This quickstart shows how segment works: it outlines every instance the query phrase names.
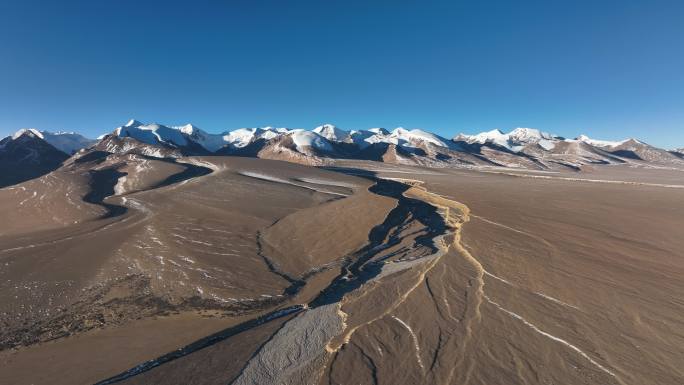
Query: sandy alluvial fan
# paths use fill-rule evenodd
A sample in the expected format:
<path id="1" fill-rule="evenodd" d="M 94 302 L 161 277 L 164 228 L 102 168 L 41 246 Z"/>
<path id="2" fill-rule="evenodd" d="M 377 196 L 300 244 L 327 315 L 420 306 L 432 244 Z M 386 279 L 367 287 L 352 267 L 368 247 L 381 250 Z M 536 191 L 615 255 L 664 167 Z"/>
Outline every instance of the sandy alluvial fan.
<path id="1" fill-rule="evenodd" d="M 309 130 L 264 127 L 211 134 L 191 124 L 175 127 L 131 121 L 93 142 L 77 134 L 23 130 L 0 141 L 0 212 L 0 384 L 623 384 L 680 384 L 684 374 L 684 268 L 681 220 L 684 216 L 684 157 L 681 150 L 664 151 L 634 139 L 612 142 L 581 137 L 569 139 L 526 128 L 444 138 L 422 130 L 392 129 L 344 130 L 328 124 Z"/>

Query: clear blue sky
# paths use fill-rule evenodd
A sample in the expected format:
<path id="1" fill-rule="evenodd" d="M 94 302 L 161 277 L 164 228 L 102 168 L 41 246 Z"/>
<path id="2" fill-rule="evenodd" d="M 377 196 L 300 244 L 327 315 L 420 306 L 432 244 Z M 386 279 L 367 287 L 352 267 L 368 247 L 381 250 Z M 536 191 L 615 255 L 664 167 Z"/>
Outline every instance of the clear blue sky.
<path id="1" fill-rule="evenodd" d="M 259 1 L 62 1 L 0 0 L 0 135 L 25 127 L 54 130 L 76 130 L 94 137 L 132 119 L 169 124 L 193 123 L 211 132 L 265 125 L 310 128 L 328 121 L 344 128 L 392 127 L 424 128 L 448 137 L 495 128 L 533 127 L 570 137 L 583 133 L 610 140 L 633 136 L 664 147 L 684 146 L 684 1 L 631 0 L 449 1 Z"/>

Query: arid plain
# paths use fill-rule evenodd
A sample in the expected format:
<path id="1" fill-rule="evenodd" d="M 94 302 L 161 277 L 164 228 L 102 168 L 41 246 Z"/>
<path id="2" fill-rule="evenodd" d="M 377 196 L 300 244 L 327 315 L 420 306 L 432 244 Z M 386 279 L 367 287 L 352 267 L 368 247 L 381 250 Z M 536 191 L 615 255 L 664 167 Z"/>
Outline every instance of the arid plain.
<path id="1" fill-rule="evenodd" d="M 127 154 L 127 159 L 84 159 L 39 178 L 0 190 L 0 204 L 7 213 L 0 237 L 0 384 L 268 384 L 680 384 L 684 374 L 684 229 L 684 190 L 680 171 L 657 171 L 617 166 L 584 173 L 503 172 L 497 168 L 433 169 L 358 161 L 338 161 L 321 168 L 276 161 L 230 157 L 194 157 L 168 161 Z"/>

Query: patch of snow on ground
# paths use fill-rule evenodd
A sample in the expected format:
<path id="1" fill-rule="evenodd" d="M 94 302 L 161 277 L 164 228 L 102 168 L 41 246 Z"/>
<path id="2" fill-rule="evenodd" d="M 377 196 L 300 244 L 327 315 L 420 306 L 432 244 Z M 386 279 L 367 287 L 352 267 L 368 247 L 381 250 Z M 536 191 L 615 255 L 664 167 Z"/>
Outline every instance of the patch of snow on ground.
<path id="1" fill-rule="evenodd" d="M 287 184 L 319 192 L 334 195 L 343 196 L 345 197 L 349 195 L 315 188 L 309 186 L 296 183 L 288 179 L 284 179 L 262 173 L 258 173 L 246 171 L 242 171 L 238 174 L 245 176 L 268 181 L 285 184 Z"/>
<path id="2" fill-rule="evenodd" d="M 351 188 L 357 187 L 357 185 L 350 183 L 343 182 L 324 179 L 302 177 L 296 179 L 298 180 L 307 183 L 333 186 Z"/>
<path id="3" fill-rule="evenodd" d="M 119 178 L 115 186 L 114 187 L 114 191 L 115 195 L 121 195 L 125 193 L 126 192 L 125 185 L 127 178 L 125 175 Z"/>

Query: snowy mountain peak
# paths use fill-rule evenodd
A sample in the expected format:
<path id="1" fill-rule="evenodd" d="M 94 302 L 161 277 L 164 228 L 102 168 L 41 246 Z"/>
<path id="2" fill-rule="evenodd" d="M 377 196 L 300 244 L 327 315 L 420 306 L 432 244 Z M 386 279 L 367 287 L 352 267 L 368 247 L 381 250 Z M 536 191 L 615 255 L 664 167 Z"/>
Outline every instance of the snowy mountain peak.
<path id="1" fill-rule="evenodd" d="M 324 124 L 313 129 L 313 132 L 316 133 L 325 138 L 332 141 L 344 141 L 349 138 L 350 132 L 348 131 L 337 128 L 335 125 L 329 124 Z"/>
<path id="2" fill-rule="evenodd" d="M 484 132 L 474 135 L 461 134 L 458 136 L 459 140 L 463 140 L 469 143 L 478 143 L 482 144 L 487 143 L 491 143 L 502 146 L 508 147 L 508 136 L 498 129 L 494 129 L 489 131 Z"/>
<path id="3" fill-rule="evenodd" d="M 333 130 L 338 129 L 334 124 L 330 124 L 326 123 L 327 124 L 323 124 L 311 130 L 317 133 L 324 130 Z"/>
<path id="4" fill-rule="evenodd" d="M 317 133 L 312 131 L 303 130 L 294 130 L 287 134 L 287 135 L 291 137 L 298 151 L 303 152 L 307 149 L 302 147 L 309 147 L 321 150 L 332 151 L 332 147 L 330 143 L 323 137 Z"/>
<path id="5" fill-rule="evenodd" d="M 415 129 L 409 130 L 402 127 L 398 127 L 392 131 L 388 137 L 393 144 L 416 145 L 422 142 L 431 143 L 438 146 L 445 147 L 450 147 L 448 141 L 436 135 L 420 129 Z"/>
<path id="6" fill-rule="evenodd" d="M 178 127 L 174 127 L 172 128 L 176 128 L 183 133 L 188 134 L 186 135 L 191 135 L 197 131 L 201 131 L 200 129 L 192 124 L 188 124 Z"/>
<path id="7" fill-rule="evenodd" d="M 114 132 L 115 135 L 121 137 L 131 137 L 146 144 L 154 144 L 165 143 L 174 146 L 184 146 L 188 144 L 184 134 L 177 129 L 157 124 L 148 124 L 146 125 L 133 119 L 124 126 L 117 128 Z"/>
<path id="8" fill-rule="evenodd" d="M 256 130 L 255 128 L 241 128 L 231 131 L 223 136 L 223 140 L 227 143 L 233 147 L 237 148 L 241 148 L 246 146 L 254 139 Z"/>
<path id="9" fill-rule="evenodd" d="M 134 119 L 130 119 L 124 126 L 125 127 L 134 127 L 143 125 L 143 123 Z"/>
<path id="10" fill-rule="evenodd" d="M 555 136 L 541 131 L 537 129 L 531 128 L 516 128 L 508 134 L 509 138 L 513 140 L 517 140 L 521 142 L 535 142 L 544 139 L 550 140 L 555 138 Z"/>
<path id="11" fill-rule="evenodd" d="M 510 147 L 517 151 L 523 148 L 527 145 L 538 145 L 547 150 L 552 150 L 558 142 L 564 139 L 554 135 L 531 128 L 517 128 L 508 133 L 508 143 L 514 147 Z"/>
<path id="12" fill-rule="evenodd" d="M 40 138 L 40 139 L 44 139 L 44 138 L 43 134 L 39 131 L 35 129 L 31 128 L 27 129 L 21 129 L 16 132 L 12 135 L 12 139 L 15 140 L 24 135 L 34 136 Z"/>
<path id="13" fill-rule="evenodd" d="M 221 137 L 224 146 L 228 146 L 234 148 L 242 148 L 257 140 L 262 139 L 269 140 L 281 135 L 289 132 L 288 129 L 268 127 L 262 128 L 241 128 L 222 134 Z"/>
<path id="14" fill-rule="evenodd" d="M 474 135 L 459 134 L 454 140 L 461 140 L 470 143 L 476 143 L 483 144 L 488 143 L 504 147 L 515 152 L 521 151 L 527 145 L 538 145 L 547 150 L 553 149 L 556 143 L 563 139 L 534 128 L 517 128 L 507 133 L 505 133 L 498 129 L 491 130 Z"/>
<path id="15" fill-rule="evenodd" d="M 619 144 L 610 147 L 613 148 L 628 149 L 633 150 L 633 149 L 646 147 L 649 148 L 654 148 L 654 147 L 644 142 L 634 138 L 629 138 L 623 141 L 617 143 Z"/>

